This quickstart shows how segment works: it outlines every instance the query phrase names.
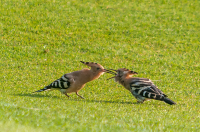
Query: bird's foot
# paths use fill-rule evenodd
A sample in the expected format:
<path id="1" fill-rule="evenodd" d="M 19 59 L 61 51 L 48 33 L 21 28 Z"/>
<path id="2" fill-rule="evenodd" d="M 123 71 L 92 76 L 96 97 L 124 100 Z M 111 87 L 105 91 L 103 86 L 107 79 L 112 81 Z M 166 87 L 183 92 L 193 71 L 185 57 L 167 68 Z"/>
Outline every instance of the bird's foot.
<path id="1" fill-rule="evenodd" d="M 69 98 L 70 97 L 69 94 L 68 96 L 66 92 L 65 95 Z"/>
<path id="2" fill-rule="evenodd" d="M 86 99 L 80 95 L 76 92 L 76 95 L 83 99 Z"/>
<path id="3" fill-rule="evenodd" d="M 142 104 L 144 101 L 138 101 L 136 102 Z"/>

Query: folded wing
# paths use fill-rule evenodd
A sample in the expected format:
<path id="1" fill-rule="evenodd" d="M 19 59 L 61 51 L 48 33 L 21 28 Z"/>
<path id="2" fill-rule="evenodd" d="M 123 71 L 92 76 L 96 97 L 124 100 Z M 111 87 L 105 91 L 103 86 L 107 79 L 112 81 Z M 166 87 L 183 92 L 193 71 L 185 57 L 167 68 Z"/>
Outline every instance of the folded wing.
<path id="1" fill-rule="evenodd" d="M 137 94 L 147 98 L 159 100 L 164 100 L 164 97 L 167 97 L 163 92 L 156 87 L 150 79 L 142 78 L 134 78 L 130 85 L 131 89 L 131 91 L 137 93 Z"/>

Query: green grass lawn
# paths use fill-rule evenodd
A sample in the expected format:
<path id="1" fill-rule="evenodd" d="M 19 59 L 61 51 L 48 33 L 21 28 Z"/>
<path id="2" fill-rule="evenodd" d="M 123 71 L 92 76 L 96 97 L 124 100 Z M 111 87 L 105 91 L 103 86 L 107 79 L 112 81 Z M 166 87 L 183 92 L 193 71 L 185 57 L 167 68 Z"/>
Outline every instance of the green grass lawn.
<path id="1" fill-rule="evenodd" d="M 180 1 L 176 0 L 144 0 L 140 1 L 122 0 L 105 1 L 99 0 L 1 0 L 0 5 L 0 91 L 0 128 L 1 132 L 28 132 L 34 132 L 85 131 L 103 132 L 142 131 L 199 131 L 200 127 L 200 34 L 200 1 L 196 0 L 189 1 L 185 0 Z M 125 67 L 138 72 L 137 76 L 149 78 L 165 93 L 178 104 L 173 107 L 163 102 L 154 100 L 148 101 L 142 104 L 137 104 L 135 98 L 126 90 L 121 86 L 112 80 L 105 80 L 112 76 L 106 73 L 97 80 L 88 83 L 79 93 L 87 99 L 82 99 L 74 94 L 70 94 L 71 98 L 67 98 L 58 91 L 44 92 L 32 94 L 33 91 L 39 90 L 64 74 L 85 68 L 87 67 L 78 61 L 93 61 L 101 64 L 106 68 L 111 68 L 116 69 Z"/>

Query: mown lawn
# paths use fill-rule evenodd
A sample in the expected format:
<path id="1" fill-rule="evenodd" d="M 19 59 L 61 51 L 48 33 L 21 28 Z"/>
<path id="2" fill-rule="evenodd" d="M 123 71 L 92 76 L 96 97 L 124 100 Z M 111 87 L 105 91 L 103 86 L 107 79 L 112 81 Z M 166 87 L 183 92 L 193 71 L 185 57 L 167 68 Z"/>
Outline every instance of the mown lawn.
<path id="1" fill-rule="evenodd" d="M 0 126 L 1 132 L 18 132 L 27 132 L 84 131 L 104 132 L 139 131 L 199 131 L 200 127 L 200 28 L 200 1 L 196 0 L 189 1 L 185 0 L 180 1 L 174 0 L 148 0 L 136 1 L 126 0 L 124 1 L 118 0 L 109 1 L 99 0 L 10 0 L 1 0 L 0 5 L 0 90 Z M 111 68 L 115 69 L 124 67 L 139 72 L 138 76 L 150 78 L 155 84 L 173 100 L 178 104 L 173 107 L 163 102 L 157 101 L 148 101 L 142 104 L 137 104 L 135 98 L 121 86 L 116 83 L 112 80 L 105 80 L 112 76 L 106 73 L 97 80 L 90 82 L 78 93 L 87 99 L 78 98 L 75 94 L 71 94 L 69 99 L 58 91 L 46 92 L 32 94 L 32 92 L 42 88 L 61 76 L 66 73 L 85 68 L 85 66 L 78 61 L 93 61 L 101 64 L 106 68 Z"/>

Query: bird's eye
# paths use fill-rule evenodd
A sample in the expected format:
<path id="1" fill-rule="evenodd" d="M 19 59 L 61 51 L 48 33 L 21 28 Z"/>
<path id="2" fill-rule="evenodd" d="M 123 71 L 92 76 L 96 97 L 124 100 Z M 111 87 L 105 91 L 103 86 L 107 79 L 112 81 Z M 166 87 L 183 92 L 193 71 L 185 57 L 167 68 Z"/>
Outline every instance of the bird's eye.
<path id="1" fill-rule="evenodd" d="M 100 68 L 97 68 L 98 71 Z"/>

